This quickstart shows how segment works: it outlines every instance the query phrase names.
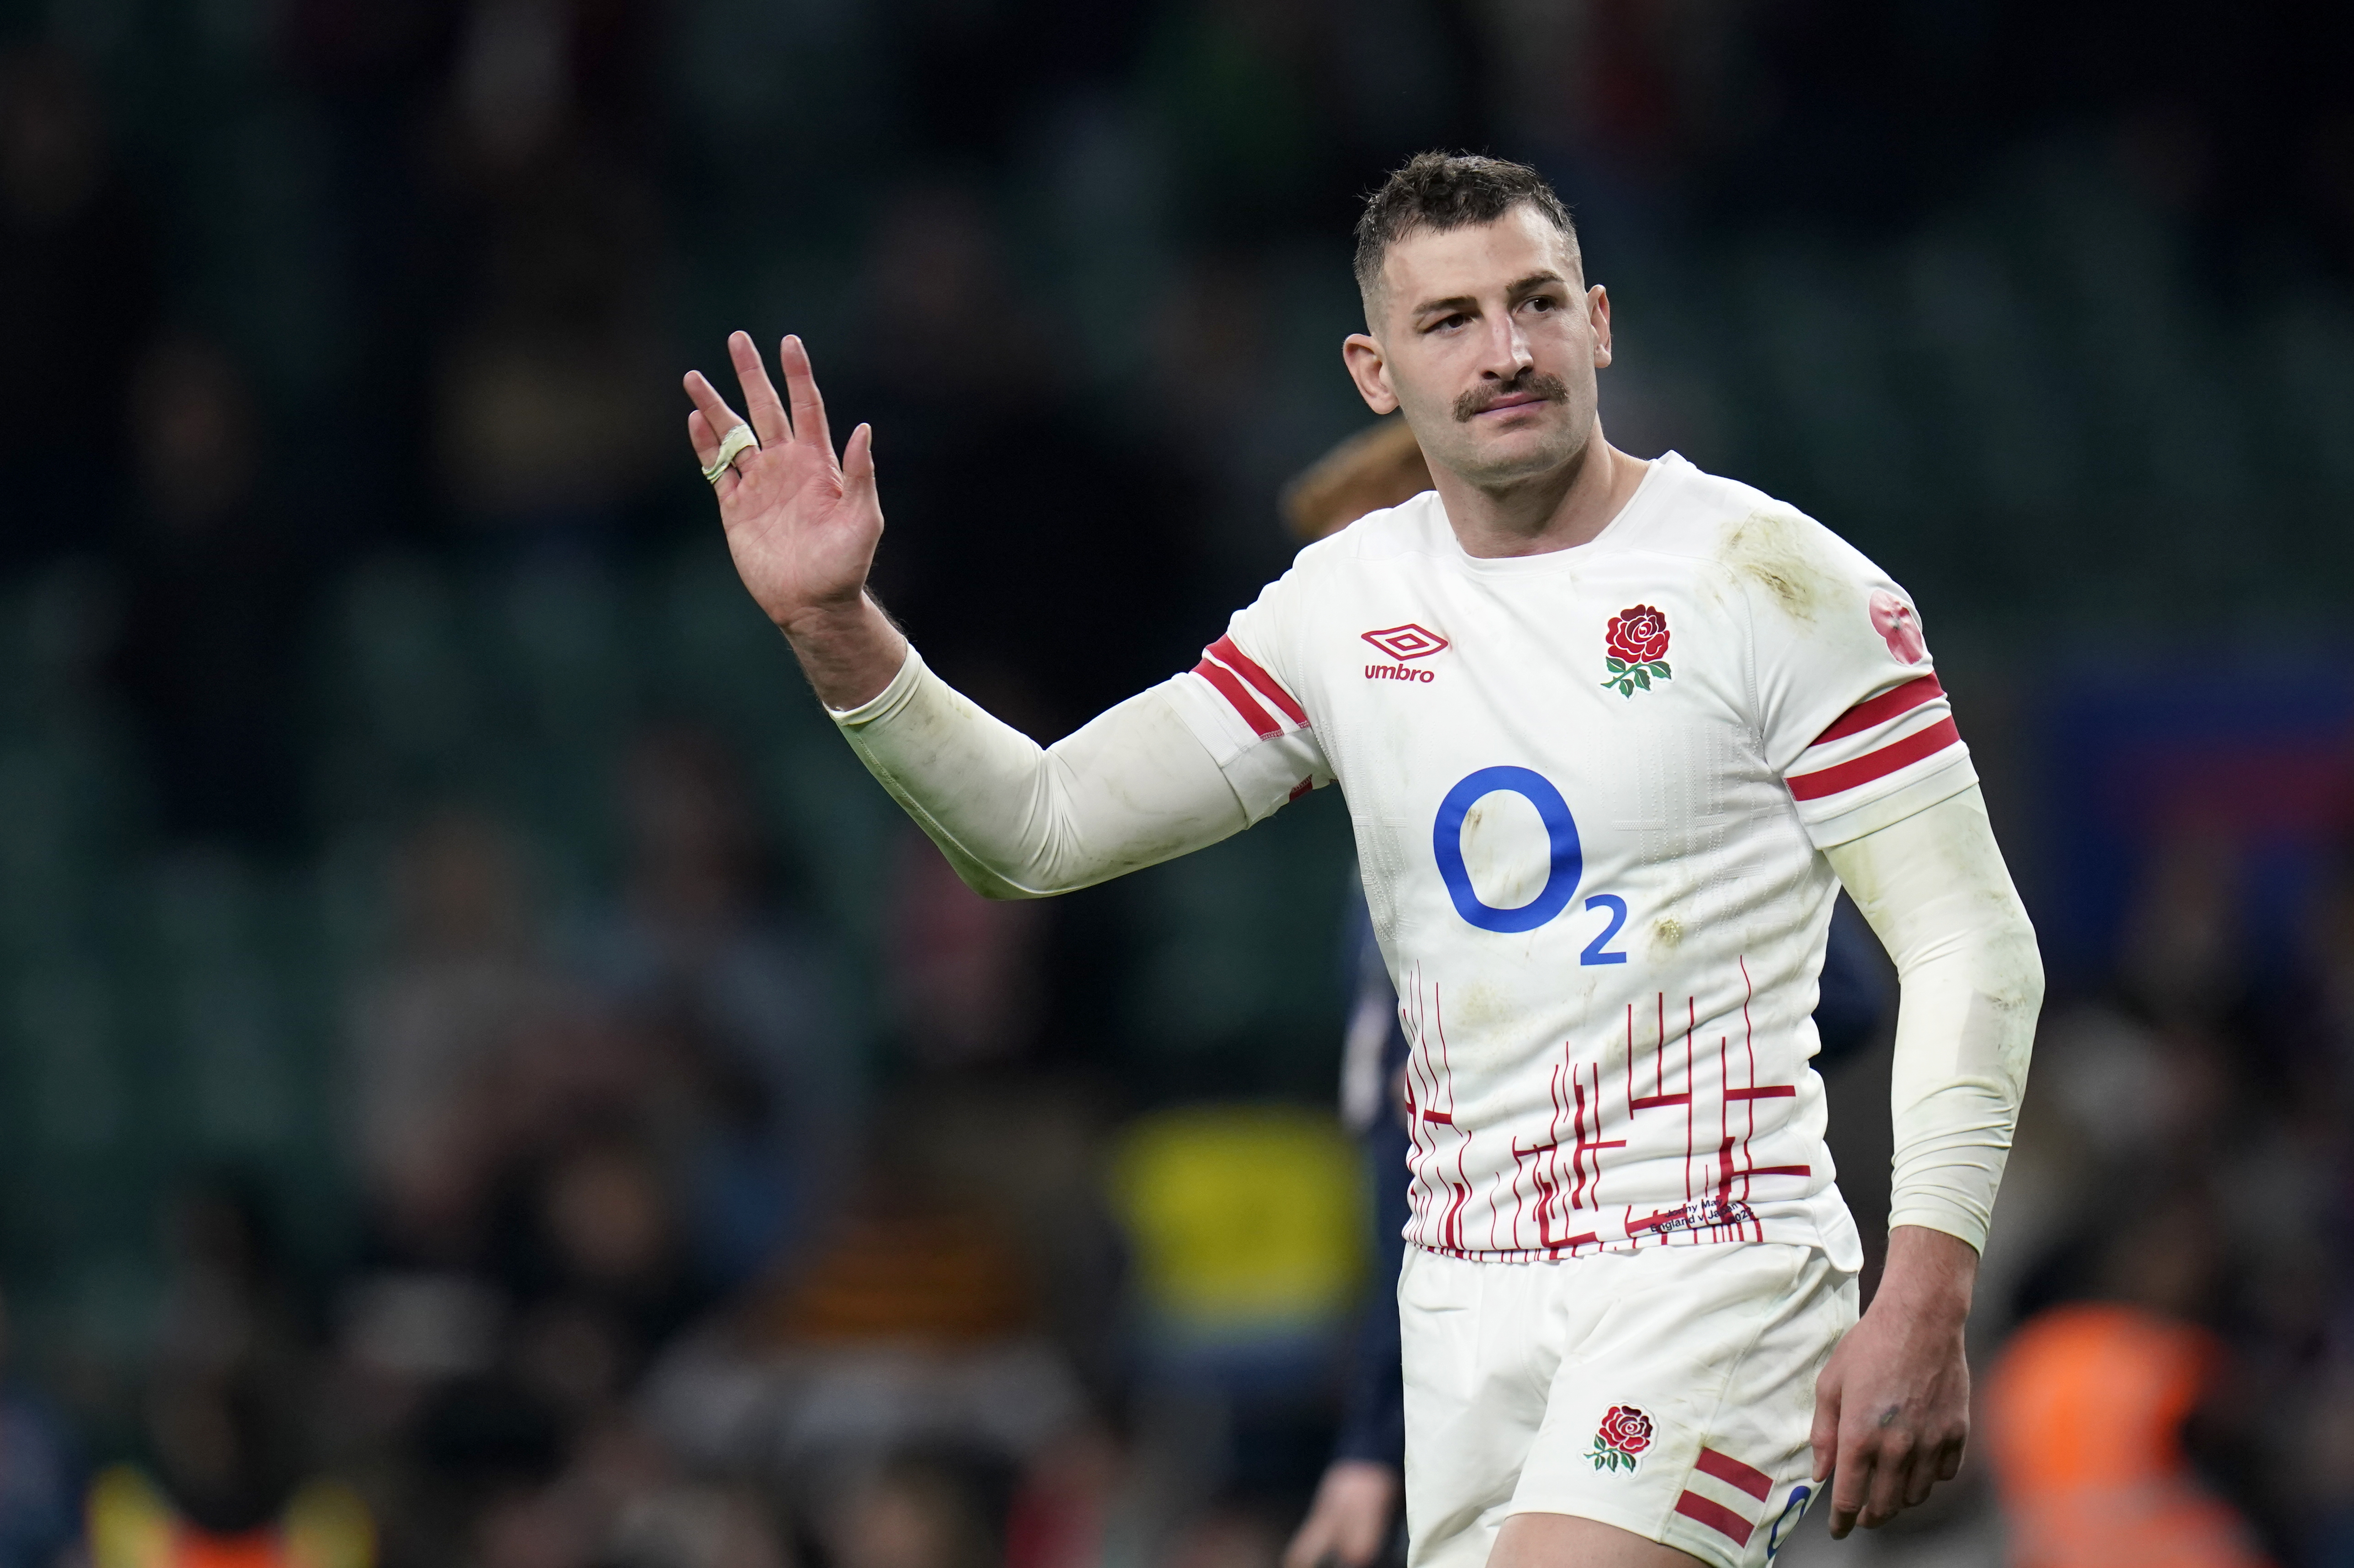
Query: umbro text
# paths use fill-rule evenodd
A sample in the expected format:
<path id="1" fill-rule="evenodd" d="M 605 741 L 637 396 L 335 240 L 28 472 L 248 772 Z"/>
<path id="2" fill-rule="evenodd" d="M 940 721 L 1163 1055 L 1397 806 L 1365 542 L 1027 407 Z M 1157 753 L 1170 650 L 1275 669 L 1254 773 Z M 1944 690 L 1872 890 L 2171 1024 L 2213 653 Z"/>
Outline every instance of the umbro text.
<path id="1" fill-rule="evenodd" d="M 1429 683 L 1435 679 L 1435 673 L 1428 669 L 1416 669 L 1401 663 L 1396 665 L 1373 664 L 1364 668 L 1365 678 L 1372 680 L 1394 680 Z"/>

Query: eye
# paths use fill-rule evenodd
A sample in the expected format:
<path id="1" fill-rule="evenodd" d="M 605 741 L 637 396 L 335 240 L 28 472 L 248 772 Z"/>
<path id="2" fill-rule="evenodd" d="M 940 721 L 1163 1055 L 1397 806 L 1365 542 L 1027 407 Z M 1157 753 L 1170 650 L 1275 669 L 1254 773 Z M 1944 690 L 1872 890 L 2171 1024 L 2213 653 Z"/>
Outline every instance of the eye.
<path id="1" fill-rule="evenodd" d="M 1556 302 L 1548 296 L 1537 295 L 1530 298 L 1525 303 L 1529 308 L 1541 312 L 1550 312 L 1557 307 Z"/>

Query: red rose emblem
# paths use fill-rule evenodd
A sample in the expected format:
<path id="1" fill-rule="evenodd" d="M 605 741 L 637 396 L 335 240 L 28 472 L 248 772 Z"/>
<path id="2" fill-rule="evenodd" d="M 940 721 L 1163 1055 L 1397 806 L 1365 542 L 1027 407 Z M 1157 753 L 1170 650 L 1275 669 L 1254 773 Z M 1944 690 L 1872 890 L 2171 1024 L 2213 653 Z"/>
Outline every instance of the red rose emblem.
<path id="1" fill-rule="evenodd" d="M 1620 1405 L 1612 1407 L 1606 1414 L 1597 1434 L 1598 1440 L 1605 1446 L 1629 1455 L 1638 1455 L 1650 1446 L 1653 1430 L 1651 1418 L 1637 1407 Z"/>
<path id="2" fill-rule="evenodd" d="M 1631 697 L 1638 690 L 1651 691 L 1654 681 L 1671 679 L 1671 669 L 1665 658 L 1670 641 L 1665 616 L 1655 606 L 1637 605 L 1625 609 L 1610 620 L 1606 640 L 1606 667 L 1608 677 L 1600 683 L 1606 687 L 1615 687 L 1625 696 Z"/>
<path id="3" fill-rule="evenodd" d="M 1670 634 L 1663 613 L 1649 605 L 1638 605 L 1623 610 L 1610 620 L 1607 634 L 1607 652 L 1629 664 L 1648 663 L 1664 658 L 1670 646 Z"/>

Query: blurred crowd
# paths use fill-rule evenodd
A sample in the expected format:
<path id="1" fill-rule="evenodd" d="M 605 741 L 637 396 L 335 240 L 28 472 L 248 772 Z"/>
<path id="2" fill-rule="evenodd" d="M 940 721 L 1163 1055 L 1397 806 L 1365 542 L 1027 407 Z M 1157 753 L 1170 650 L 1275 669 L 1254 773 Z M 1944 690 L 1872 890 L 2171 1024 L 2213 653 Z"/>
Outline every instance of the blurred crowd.
<path id="1" fill-rule="evenodd" d="M 2343 23 L 2260 7 L 2226 27 L 2184 8 L 1506 0 L 1179 0 L 1122 7 L 1041 0 L 65 0 L 0 7 L 0 1260 L 10 1373 L 0 1390 L 0 1568 L 298 1563 L 321 1568 L 1271 1568 L 1327 1457 L 1354 1309 L 1374 1277 L 1370 1175 L 1330 1110 L 1346 1012 L 1347 825 L 1311 800 L 1220 851 L 1046 907 L 977 900 L 858 772 L 731 577 L 686 450 L 677 377 L 737 326 L 807 337 L 841 429 L 872 419 L 889 528 L 877 580 L 933 663 L 997 714 L 1047 739 L 1180 667 L 1283 562 L 1282 482 L 1363 421 L 1332 350 L 1356 320 L 1346 237 L 1360 192 L 1419 147 L 1463 144 L 1534 160 L 1575 206 L 1622 339 L 1604 402 L 1613 436 L 1786 493 L 1881 558 L 1919 594 L 2037 917 L 2060 907 L 2072 822 L 2033 782 L 2033 704 L 2071 659 L 2237 616 L 2252 675 L 2346 607 L 2354 483 L 2354 116 L 2333 76 Z M 2354 868 L 2327 858 L 2354 821 L 2340 712 L 2327 712 L 2318 829 L 2290 895 L 2249 870 L 2229 814 L 2132 842 L 2120 920 L 2053 922 L 2055 997 L 1979 1299 L 1980 1459 L 1925 1515 L 1843 1549 L 1809 1535 L 1792 1560 L 2332 1564 L 2354 1560 L 2354 1290 L 2345 1216 L 2354 1064 Z M 1867 1232 L 1886 1183 L 1885 1049 L 1838 1070 L 1837 1153 Z"/>

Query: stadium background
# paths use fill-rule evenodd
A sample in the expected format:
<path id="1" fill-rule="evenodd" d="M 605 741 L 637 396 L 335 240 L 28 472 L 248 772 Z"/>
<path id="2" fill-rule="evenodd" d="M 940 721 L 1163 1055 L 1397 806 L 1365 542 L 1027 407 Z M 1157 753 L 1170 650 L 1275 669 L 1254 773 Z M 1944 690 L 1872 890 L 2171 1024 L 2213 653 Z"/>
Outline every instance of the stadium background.
<path id="1" fill-rule="evenodd" d="M 171 1506 L 229 1532 L 295 1508 L 339 1552 L 375 1531 L 390 1563 L 1252 1568 L 1269 1562 L 1316 1471 L 1361 1201 L 1330 1106 L 1344 1008 L 1345 820 L 1320 797 L 1217 851 L 1046 906 L 970 901 L 856 768 L 734 580 L 684 443 L 680 370 L 719 367 L 728 327 L 809 340 L 840 428 L 874 419 L 887 516 L 882 589 L 949 677 L 1042 737 L 1179 667 L 1288 556 L 1273 499 L 1283 480 L 1364 421 L 1334 354 L 1355 318 L 1345 238 L 1359 195 L 1411 150 L 1459 144 L 1536 162 L 1575 207 L 1621 336 L 1603 408 L 1619 445 L 1687 456 L 1794 500 L 1858 543 L 1915 591 L 2053 969 L 2034 1092 L 1980 1299 L 1979 1365 L 2053 1302 L 2101 1294 L 2200 1330 L 2099 1396 L 2190 1407 L 2191 1463 L 2283 1563 L 2344 1563 L 2354 1494 L 2347 1112 L 2354 1092 L 2354 685 L 2342 627 L 2354 601 L 2354 130 L 2346 25 L 2296 9 L 1816 0 L 1176 0 L 1129 6 L 1002 0 L 58 0 L 0 8 L 0 1272 L 7 1306 L 0 1563 L 48 1563 L 74 1545 L 88 1489 L 115 1523 Z M 1923 1518 L 1819 1561 L 1994 1563 L 2016 1542 L 1981 1461 Z M 1885 1195 L 1884 1048 L 1834 1080 L 1844 1184 L 1866 1219 Z"/>

